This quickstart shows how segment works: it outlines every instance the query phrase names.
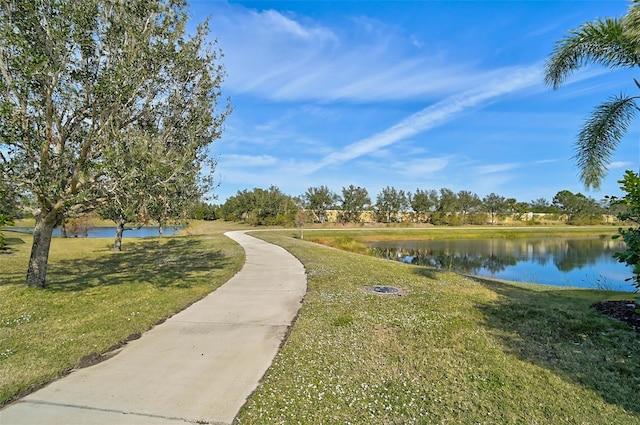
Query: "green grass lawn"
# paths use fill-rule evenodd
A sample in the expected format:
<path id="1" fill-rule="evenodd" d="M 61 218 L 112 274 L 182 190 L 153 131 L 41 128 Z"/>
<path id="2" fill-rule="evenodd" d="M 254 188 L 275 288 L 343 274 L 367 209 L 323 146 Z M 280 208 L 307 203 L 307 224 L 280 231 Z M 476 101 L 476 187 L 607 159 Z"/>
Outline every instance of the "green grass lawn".
<path id="1" fill-rule="evenodd" d="M 111 252 L 112 239 L 53 239 L 46 289 L 27 288 L 24 283 L 32 238 L 28 235 L 4 231 L 10 249 L 8 253 L 0 253 L 0 406 L 20 394 L 54 379 L 80 364 L 84 357 L 103 353 L 130 336 L 143 332 L 219 287 L 238 271 L 244 262 L 244 253 L 239 246 L 219 233 L 200 236 L 168 237 L 160 239 L 126 239 L 121 253 Z"/>
<path id="2" fill-rule="evenodd" d="M 607 318 L 589 308 L 599 300 L 629 298 L 630 294 L 499 282 L 458 275 L 337 250 L 291 237 L 300 231 L 257 232 L 255 235 L 285 247 L 306 265 L 309 291 L 290 336 L 259 387 L 238 416 L 236 424 L 565 424 L 640 424 L 640 336 L 625 325 Z M 54 239 L 46 290 L 27 288 L 23 284 L 31 237 L 6 231 L 11 252 L 0 256 L 0 400 L 4 403 L 22 392 L 49 381 L 79 365 L 83 357 L 103 352 L 133 334 L 142 332 L 218 287 L 232 276 L 244 262 L 241 248 L 220 234 L 217 225 L 205 224 L 190 231 L 191 236 L 125 241 L 123 253 L 111 252 L 111 239 Z M 403 296 L 379 296 L 366 291 L 375 284 L 400 287 Z"/>
<path id="3" fill-rule="evenodd" d="M 590 306 L 599 300 L 629 298 L 631 294 L 499 282 L 463 276 L 332 249 L 290 237 L 298 231 L 254 234 L 284 247 L 304 262 L 308 275 L 309 290 L 291 335 L 262 382 L 237 419 L 236 424 L 445 424 L 640 424 L 640 338 L 633 330 L 592 310 Z M 403 296 L 379 296 L 366 291 L 375 284 L 401 288 Z"/>
<path id="4" fill-rule="evenodd" d="M 460 226 L 453 227 L 442 226 L 402 228 L 399 227 L 373 228 L 364 227 L 335 229 L 327 228 L 316 228 L 304 229 L 304 239 L 345 237 L 368 241 L 453 239 L 458 238 L 470 239 L 477 238 L 514 238 L 544 236 L 575 236 L 612 235 L 617 234 L 617 227 L 611 226 L 556 226 L 552 227 L 538 226 Z"/>
<path id="5" fill-rule="evenodd" d="M 302 235 L 305 240 L 331 246 L 342 250 L 364 254 L 370 253 L 367 243 L 375 242 L 401 240 L 405 241 L 416 240 L 470 239 L 499 238 L 506 238 L 510 239 L 534 237 L 547 237 L 551 236 L 560 237 L 588 237 L 599 236 L 605 238 L 610 238 L 617 233 L 617 228 L 610 226 L 557 226 L 553 227 L 537 226 L 520 227 L 496 226 L 461 226 L 457 227 L 438 227 L 404 228 L 393 227 L 383 228 L 356 228 L 330 229 L 316 228 L 303 230 Z M 296 233 L 299 237 L 301 232 Z"/>

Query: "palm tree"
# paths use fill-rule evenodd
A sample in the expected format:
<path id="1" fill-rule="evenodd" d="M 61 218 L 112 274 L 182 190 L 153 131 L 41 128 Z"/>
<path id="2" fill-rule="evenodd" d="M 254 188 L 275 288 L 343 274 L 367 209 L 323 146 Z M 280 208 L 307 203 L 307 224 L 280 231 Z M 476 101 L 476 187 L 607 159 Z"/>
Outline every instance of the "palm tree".
<path id="1" fill-rule="evenodd" d="M 591 63 L 603 65 L 612 69 L 640 67 L 640 0 L 633 0 L 628 12 L 623 18 L 607 18 L 585 23 L 557 42 L 551 57 L 546 61 L 545 83 L 556 90 L 572 72 Z M 587 188 L 599 189 L 602 180 L 606 174 L 611 156 L 627 129 L 631 120 L 640 110 L 637 101 L 640 95 L 632 96 L 622 94 L 612 97 L 597 107 L 580 132 L 576 144 L 575 160 L 581 171 L 580 177 Z M 634 79 L 636 85 L 640 90 L 640 83 Z"/>

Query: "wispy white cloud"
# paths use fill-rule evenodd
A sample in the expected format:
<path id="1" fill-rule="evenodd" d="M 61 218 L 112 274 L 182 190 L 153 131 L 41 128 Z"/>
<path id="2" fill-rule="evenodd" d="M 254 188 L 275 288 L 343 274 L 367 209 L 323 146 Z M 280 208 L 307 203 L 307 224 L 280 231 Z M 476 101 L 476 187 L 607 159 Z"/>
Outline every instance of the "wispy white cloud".
<path id="1" fill-rule="evenodd" d="M 504 164 L 493 164 L 474 167 L 475 172 L 480 175 L 492 174 L 499 173 L 512 170 L 518 168 L 523 165 L 519 163 L 506 163 Z"/>
<path id="2" fill-rule="evenodd" d="M 260 92 L 273 89 L 274 85 L 279 85 L 291 80 L 286 78 L 312 58 L 323 52 L 332 50 L 338 41 L 336 36 L 329 28 L 311 23 L 302 23 L 295 18 L 273 10 L 268 10 L 261 12 L 238 5 L 232 5 L 220 2 L 211 5 L 219 8 L 215 17 L 216 36 L 225 56 L 224 62 L 228 75 L 225 85 L 236 92 Z"/>
<path id="3" fill-rule="evenodd" d="M 287 36 L 293 37 L 294 39 L 311 40 L 331 40 L 335 38 L 333 32 L 321 26 L 305 26 L 293 19 L 273 10 L 267 10 L 261 13 L 253 11 L 248 11 L 249 23 L 257 24 L 260 30 L 277 33 L 281 33 Z"/>
<path id="4" fill-rule="evenodd" d="M 538 66 L 524 68 L 504 69 L 501 73 L 501 77 L 478 89 L 465 92 L 449 97 L 410 116 L 389 128 L 383 131 L 349 145 L 339 151 L 333 152 L 326 156 L 313 167 L 308 172 L 313 172 L 329 165 L 348 161 L 361 156 L 369 154 L 405 139 L 440 125 L 453 119 L 471 109 L 479 107 L 492 101 L 501 96 L 530 87 L 538 83 L 540 79 L 540 70 Z"/>
<path id="5" fill-rule="evenodd" d="M 473 191 L 479 194 L 481 197 L 492 192 L 502 194 L 502 187 L 508 184 L 516 178 L 515 174 L 509 173 L 498 173 L 494 174 L 489 174 L 481 176 L 473 181 L 475 182 L 467 184 L 467 188 L 471 187 Z"/>
<path id="6" fill-rule="evenodd" d="M 632 167 L 635 167 L 637 165 L 633 162 L 627 161 L 614 161 L 609 164 L 607 168 L 610 169 L 622 169 L 620 168 L 628 169 Z"/>
<path id="7" fill-rule="evenodd" d="M 241 168 L 248 167 L 258 167 L 271 166 L 277 163 L 278 159 L 275 157 L 267 155 L 263 155 L 255 156 L 245 155 L 227 154 L 222 157 L 224 161 L 226 166 L 231 167 L 237 167 Z"/>
<path id="8" fill-rule="evenodd" d="M 375 102 L 412 99 L 429 100 L 471 90 L 491 83 L 502 71 L 478 69 L 475 64 L 452 58 L 446 51 L 430 51 L 415 55 L 415 38 L 401 35 L 376 20 L 354 19 L 350 29 L 337 30 L 304 17 L 272 10 L 259 11 L 235 5 L 226 5 L 225 12 L 215 16 L 216 34 L 225 55 L 224 62 L 228 72 L 225 88 L 232 93 L 246 93 L 266 99 L 280 101 L 323 101 Z M 413 49 L 413 55 L 406 55 L 406 50 Z"/>
<path id="9" fill-rule="evenodd" d="M 392 168 L 396 170 L 401 174 L 414 178 L 419 177 L 429 177 L 433 174 L 444 169 L 450 164 L 452 157 L 448 156 L 443 157 L 414 159 L 406 161 L 397 161 L 392 164 Z"/>
<path id="10" fill-rule="evenodd" d="M 621 80 L 618 78 L 611 78 L 611 70 L 607 68 L 594 66 L 589 66 L 577 71 L 568 77 L 564 83 L 558 88 L 554 94 L 554 98 L 557 100 L 584 98 L 591 94 L 606 91 L 610 91 L 615 95 L 615 89 L 621 87 Z M 625 70 L 616 71 L 621 74 L 630 72 Z M 633 79 L 629 78 L 628 82 L 631 83 Z"/>
<path id="11" fill-rule="evenodd" d="M 535 164 L 544 164 L 553 163 L 566 160 L 566 158 L 561 158 L 559 159 L 551 159 L 541 160 L 535 161 Z"/>
<path id="12" fill-rule="evenodd" d="M 396 9 L 387 14 L 372 6 L 293 2 L 251 2 L 251 7 L 234 2 L 200 0 L 192 2 L 192 9 L 213 14 L 212 32 L 218 39 L 228 74 L 222 90 L 231 97 L 236 111 L 228 119 L 224 136 L 213 148 L 220 151 L 218 169 L 225 182 L 219 190 L 233 192 L 238 188 L 267 187 L 273 183 L 289 194 L 300 194 L 308 187 L 325 184 L 335 190 L 353 183 L 367 188 L 372 196 L 381 188 L 390 185 L 407 190 L 445 187 L 476 192 L 481 196 L 494 192 L 524 200 L 551 196 L 560 189 L 582 190 L 572 157 L 572 141 L 591 108 L 615 93 L 634 89 L 632 78 L 596 65 L 572 74 L 557 92 L 543 86 L 544 61 L 552 51 L 554 41 L 594 12 L 612 10 L 611 2 L 592 2 L 582 5 L 565 2 L 557 10 L 572 10 L 573 18 L 564 13 L 548 14 L 528 2 L 507 2 L 499 10 L 481 2 L 460 9 L 464 16 L 434 2 L 417 2 L 403 11 Z M 625 161 L 636 154 L 623 152 L 609 168 L 634 167 Z M 616 192 L 618 173 L 612 171 L 602 188 Z M 461 31 L 446 31 L 457 24 Z"/>

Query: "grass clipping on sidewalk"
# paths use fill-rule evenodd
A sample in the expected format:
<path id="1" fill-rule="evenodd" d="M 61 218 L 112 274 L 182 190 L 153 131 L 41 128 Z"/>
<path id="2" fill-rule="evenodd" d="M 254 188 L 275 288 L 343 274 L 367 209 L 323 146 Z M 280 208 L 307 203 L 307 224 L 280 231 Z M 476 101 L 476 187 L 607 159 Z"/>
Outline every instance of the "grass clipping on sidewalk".
<path id="1" fill-rule="evenodd" d="M 58 377 L 148 329 L 203 297 L 224 283 L 242 267 L 244 256 L 242 248 L 221 234 L 193 237 L 169 237 L 126 241 L 123 252 L 111 252 L 112 239 L 66 239 L 56 238 L 52 241 L 46 289 L 27 288 L 24 284 L 32 237 L 21 233 L 3 232 L 7 238 L 9 251 L 0 254 L 0 405 Z"/>
<path id="2" fill-rule="evenodd" d="M 606 299 L 621 299 L 630 294 L 499 282 L 463 276 L 336 250 L 289 237 L 290 234 L 262 233 L 255 235 L 284 247 L 305 263 L 309 290 L 291 335 L 262 382 L 236 419 L 236 424 L 445 424 L 561 424 L 640 424 L 640 340 L 633 330 L 590 309 L 592 303 Z M 377 285 L 399 287 L 403 295 L 376 295 L 366 289 Z"/>

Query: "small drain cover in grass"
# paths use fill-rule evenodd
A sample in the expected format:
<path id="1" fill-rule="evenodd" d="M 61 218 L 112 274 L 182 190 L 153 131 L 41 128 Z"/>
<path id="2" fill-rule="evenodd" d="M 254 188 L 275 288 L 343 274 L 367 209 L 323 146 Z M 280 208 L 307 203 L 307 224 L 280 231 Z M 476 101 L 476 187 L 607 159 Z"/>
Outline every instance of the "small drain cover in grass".
<path id="1" fill-rule="evenodd" d="M 379 294 L 388 294 L 397 295 L 401 292 L 398 288 L 387 286 L 374 286 L 370 288 L 370 291 Z"/>

